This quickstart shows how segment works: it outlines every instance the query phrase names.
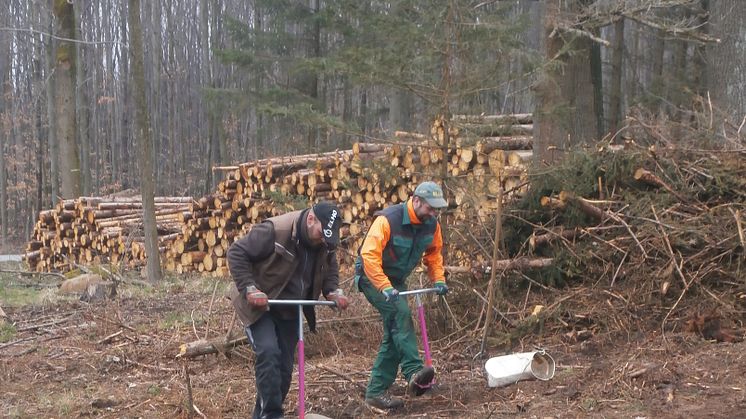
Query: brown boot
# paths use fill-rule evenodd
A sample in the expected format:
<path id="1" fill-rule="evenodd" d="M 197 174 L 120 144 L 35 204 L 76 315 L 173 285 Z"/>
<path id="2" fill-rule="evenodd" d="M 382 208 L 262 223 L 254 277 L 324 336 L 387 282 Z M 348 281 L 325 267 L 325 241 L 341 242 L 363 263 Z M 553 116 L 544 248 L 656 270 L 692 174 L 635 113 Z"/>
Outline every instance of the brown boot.
<path id="1" fill-rule="evenodd" d="M 408 390 L 409 394 L 416 396 L 420 396 L 424 393 L 431 388 L 432 384 L 435 374 L 434 368 L 430 366 L 426 366 L 416 373 L 410 378 L 407 391 Z"/>

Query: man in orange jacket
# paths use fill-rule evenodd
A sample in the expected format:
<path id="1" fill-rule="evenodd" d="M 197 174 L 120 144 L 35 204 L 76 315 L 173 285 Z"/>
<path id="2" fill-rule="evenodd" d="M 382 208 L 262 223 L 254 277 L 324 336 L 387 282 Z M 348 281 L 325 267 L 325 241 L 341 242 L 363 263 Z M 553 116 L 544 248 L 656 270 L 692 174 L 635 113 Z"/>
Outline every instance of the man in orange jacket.
<path id="1" fill-rule="evenodd" d="M 411 395 L 419 396 L 425 393 L 434 379 L 435 371 L 431 366 L 425 366 L 419 355 L 410 309 L 405 299 L 398 299 L 399 292 L 407 289 L 406 280 L 413 269 L 423 260 L 429 277 L 440 296 L 449 292 L 444 277 L 441 229 L 437 219 L 440 210 L 448 205 L 443 196 L 442 188 L 429 180 L 418 185 L 411 199 L 378 212 L 358 252 L 356 263 L 356 283 L 367 299 L 382 315 L 384 334 L 366 392 L 366 404 L 381 409 L 392 409 L 403 405 L 402 400 L 390 396 L 386 391 L 394 382 L 400 366 L 403 374 L 408 383 L 408 390 Z"/>

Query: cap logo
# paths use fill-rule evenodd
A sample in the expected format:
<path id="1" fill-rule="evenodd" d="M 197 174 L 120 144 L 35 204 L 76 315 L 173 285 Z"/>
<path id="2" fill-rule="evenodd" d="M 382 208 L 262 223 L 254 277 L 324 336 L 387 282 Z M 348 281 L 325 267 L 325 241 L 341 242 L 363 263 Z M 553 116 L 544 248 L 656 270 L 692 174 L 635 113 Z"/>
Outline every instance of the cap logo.
<path id="1" fill-rule="evenodd" d="M 330 229 L 331 229 L 335 221 L 337 216 L 337 211 L 333 209 L 330 215 L 329 220 L 327 224 L 327 228 Z"/>
<path id="2" fill-rule="evenodd" d="M 337 211 L 333 209 L 331 213 L 325 229 L 323 229 L 323 233 L 326 238 L 331 238 L 333 234 L 332 228 L 336 219 L 338 215 Z"/>
<path id="3" fill-rule="evenodd" d="M 434 190 L 430 191 L 433 197 L 442 197 L 442 192 L 437 190 Z"/>

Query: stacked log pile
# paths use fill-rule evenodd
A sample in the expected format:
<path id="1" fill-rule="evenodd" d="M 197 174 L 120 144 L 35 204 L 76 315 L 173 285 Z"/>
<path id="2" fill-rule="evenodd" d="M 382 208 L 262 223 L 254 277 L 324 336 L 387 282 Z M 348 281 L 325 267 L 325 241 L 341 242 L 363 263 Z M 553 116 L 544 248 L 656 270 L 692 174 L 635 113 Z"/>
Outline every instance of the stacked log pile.
<path id="1" fill-rule="evenodd" d="M 66 271 L 74 268 L 75 264 L 85 264 L 107 262 L 117 264 L 121 261 L 132 267 L 140 265 L 146 259 L 142 226 L 142 202 L 140 197 L 81 197 L 76 199 L 62 200 L 52 209 L 40 212 L 31 240 L 27 243 L 25 259 L 32 271 Z M 193 198 L 185 197 L 156 197 L 155 202 L 159 244 L 164 251 L 177 236 L 181 229 L 181 221 L 190 211 L 189 204 Z"/>
<path id="2" fill-rule="evenodd" d="M 223 179 L 211 195 L 186 202 L 175 210 L 167 245 L 162 247 L 164 268 L 174 272 L 211 272 L 218 276 L 227 274 L 226 252 L 231 243 L 245 234 L 252 225 L 268 217 L 308 206 L 312 201 L 331 200 L 337 202 L 343 214 L 342 245 L 346 252 L 341 252 L 350 262 L 375 211 L 406 200 L 420 181 L 446 178 L 453 208 L 446 215 L 453 221 L 465 220 L 473 210 L 482 217 L 493 212 L 495 197 L 501 187 L 506 189 L 506 198 L 520 196 L 526 189 L 526 161 L 531 158 L 531 138 L 525 134 L 531 115 L 518 115 L 509 117 L 457 116 L 451 122 L 449 148 L 443 147 L 439 128 L 448 124 L 440 118 L 436 119 L 430 136 L 415 133 L 397 132 L 393 141 L 385 144 L 357 143 L 350 149 L 323 153 L 263 159 L 234 166 L 217 167 L 213 170 L 224 172 Z M 81 261 L 97 261 L 109 251 L 109 261 L 119 261 L 129 248 L 132 260 L 142 260 L 143 254 L 136 238 L 128 248 L 124 237 L 128 233 L 123 226 L 99 220 L 95 231 L 117 241 L 87 253 L 85 244 L 79 243 L 63 254 L 87 254 Z M 29 264 L 38 270 L 60 269 L 65 266 L 58 256 L 53 262 L 35 263 L 36 257 L 30 257 Z M 55 228 L 43 227 L 41 221 L 34 242 L 48 230 L 61 237 L 62 224 L 52 220 Z M 110 216 L 113 220 L 134 220 L 138 218 L 121 208 Z M 29 251 L 42 250 L 48 245 L 44 242 L 38 245 L 29 243 Z M 54 251 L 46 250 L 45 254 L 60 254 L 61 249 L 55 246 Z M 503 127 L 499 135 L 492 135 L 498 132 L 493 126 Z M 78 208 L 78 218 L 85 214 Z M 103 226 L 119 229 L 102 230 Z"/>

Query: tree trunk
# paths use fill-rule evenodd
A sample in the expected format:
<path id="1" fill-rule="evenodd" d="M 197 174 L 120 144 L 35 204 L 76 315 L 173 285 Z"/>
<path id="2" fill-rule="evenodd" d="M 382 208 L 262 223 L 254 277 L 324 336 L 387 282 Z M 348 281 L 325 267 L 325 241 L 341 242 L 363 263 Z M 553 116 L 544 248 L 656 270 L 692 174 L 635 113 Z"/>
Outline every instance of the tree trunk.
<path id="1" fill-rule="evenodd" d="M 163 150 L 162 141 L 162 109 L 163 100 L 161 92 L 162 79 L 161 75 L 162 69 L 163 37 L 161 30 L 162 26 L 162 21 L 161 0 L 148 1 L 151 12 L 150 26 L 151 32 L 151 43 L 150 47 L 152 66 L 151 87 L 150 91 L 151 97 L 152 115 L 154 116 L 151 121 L 153 134 L 154 152 L 154 161 L 158 161 L 158 152 Z M 154 191 L 158 195 L 162 195 L 167 193 L 164 189 L 163 174 L 166 165 L 158 165 L 155 174 L 155 179 L 156 185 L 161 189 Z"/>
<path id="2" fill-rule="evenodd" d="M 411 97 L 407 92 L 402 89 L 396 89 L 391 93 L 390 106 L 390 113 L 389 118 L 391 131 L 400 130 L 409 131 L 412 127 L 410 115 L 411 105 Z"/>
<path id="3" fill-rule="evenodd" d="M 57 24 L 56 40 L 57 46 L 55 61 L 55 110 L 57 126 L 57 137 L 59 141 L 61 194 L 63 198 L 73 198 L 81 195 L 81 178 L 76 127 L 76 102 L 75 98 L 76 76 L 75 43 L 64 39 L 75 39 L 75 17 L 73 4 L 65 0 L 54 0 L 54 13 Z"/>
<path id="4" fill-rule="evenodd" d="M 60 184 L 59 167 L 59 145 L 57 135 L 57 128 L 55 109 L 56 73 L 53 69 L 53 62 L 56 55 L 56 42 L 50 38 L 47 45 L 47 53 L 44 58 L 44 73 L 47 77 L 46 94 L 47 115 L 48 123 L 48 138 L 50 162 L 50 180 L 51 184 L 50 191 L 52 205 L 56 205 L 60 196 L 59 189 Z M 49 29 L 50 33 L 54 33 L 53 19 L 49 15 Z"/>
<path id="5" fill-rule="evenodd" d="M 86 75 L 83 57 L 83 49 L 80 43 L 75 43 L 76 65 L 76 80 L 75 103 L 77 118 L 76 124 L 78 137 L 80 145 L 79 155 L 80 161 L 80 169 L 81 191 L 83 195 L 89 195 L 91 190 L 91 181 L 92 177 L 89 164 L 90 160 L 89 129 L 89 115 L 87 105 L 87 90 Z M 81 27 L 83 19 L 83 11 L 81 7 L 81 2 L 73 2 L 74 10 L 74 14 L 77 23 L 75 26 L 75 39 L 82 39 L 81 32 Z"/>
<path id="6" fill-rule="evenodd" d="M 215 185 L 211 168 L 214 162 L 220 161 L 219 151 L 214 127 L 215 123 L 215 114 L 213 102 L 207 90 L 211 85 L 211 81 L 212 75 L 210 61 L 210 13 L 208 4 L 208 0 L 199 0 L 201 70 L 201 75 L 202 96 L 201 101 L 204 120 L 202 127 L 205 133 L 207 151 L 206 154 L 207 158 L 205 164 L 205 183 L 203 192 L 206 194 L 213 190 Z"/>
<path id="7" fill-rule="evenodd" d="M 596 130 L 594 138 L 601 138 L 605 133 L 605 122 L 603 100 L 603 65 L 601 55 L 601 46 L 595 42 L 589 42 L 590 54 L 590 77 L 592 82 L 593 100 L 592 104 L 594 112 Z M 594 35 L 599 36 L 599 30 L 593 30 Z"/>
<path id="8" fill-rule="evenodd" d="M 621 89 L 623 66 L 622 68 L 624 49 L 624 18 L 620 18 L 614 25 L 614 41 L 611 58 L 612 62 L 610 88 L 609 101 L 610 99 L 609 112 L 609 131 L 613 134 L 617 133 L 622 116 L 621 112 L 622 106 L 622 93 Z"/>
<path id="9" fill-rule="evenodd" d="M 303 31 L 305 43 L 305 52 L 304 56 L 309 59 L 319 58 L 321 50 L 321 34 L 319 18 L 318 18 L 320 7 L 319 0 L 307 0 L 309 11 L 313 16 Z M 317 74 L 312 70 L 303 70 L 300 73 L 296 82 L 299 90 L 305 94 L 312 102 L 312 108 L 318 108 L 319 104 L 315 102 L 319 99 L 319 84 Z M 306 151 L 309 152 L 319 148 L 320 132 L 320 128 L 313 126 L 309 126 L 306 133 L 307 145 Z"/>
<path id="10" fill-rule="evenodd" d="M 129 11 L 130 39 L 131 43 L 130 48 L 132 62 L 136 120 L 137 118 L 136 136 L 139 141 L 139 156 L 141 167 L 141 183 L 143 210 L 143 221 L 145 240 L 145 248 L 147 256 L 147 270 L 149 282 L 158 282 L 161 278 L 161 272 L 154 198 L 154 178 L 152 154 L 152 134 L 148 114 L 145 91 L 143 40 L 140 16 L 140 0 L 128 0 Z"/>
<path id="11" fill-rule="evenodd" d="M 5 165 L 6 153 L 5 148 L 7 128 L 4 123 L 0 123 L 0 228 L 0 249 L 4 250 L 7 242 L 8 232 L 8 217 L 7 206 L 8 202 L 7 193 L 6 164 Z M 7 90 L 10 90 L 10 83 L 6 82 L 6 77 L 10 69 L 10 52 L 8 48 L 8 36 L 4 35 L 0 35 L 0 116 L 4 116 L 5 108 L 5 98 L 9 96 Z M 5 25 L 5 18 L 1 18 L 0 24 Z"/>
<path id="12" fill-rule="evenodd" d="M 708 72 L 713 75 L 708 82 L 708 88 L 713 102 L 724 110 L 732 124 L 738 127 L 744 118 L 746 110 L 746 25 L 743 20 L 746 15 L 746 2 L 742 0 L 719 0 L 711 2 L 711 13 L 710 28 L 713 36 L 722 40 L 719 44 L 711 44 L 707 49 Z"/>
<path id="13" fill-rule="evenodd" d="M 659 97 L 662 95 L 664 83 L 665 85 L 663 72 L 664 68 L 664 57 L 666 44 L 665 39 L 665 32 L 661 30 L 655 30 L 652 41 L 653 46 L 651 49 L 651 73 L 649 90 Z M 657 113 L 662 113 L 663 107 L 662 101 L 657 97 L 652 108 L 652 110 Z"/>
<path id="14" fill-rule="evenodd" d="M 550 163 L 560 158 L 567 147 L 588 142 L 596 138 L 596 115 L 593 90 L 588 88 L 592 83 L 590 67 L 590 40 L 569 34 L 558 35 L 555 23 L 566 9 L 574 10 L 577 5 L 577 1 L 572 1 L 568 4 L 557 0 L 549 0 L 544 4 L 543 33 L 543 53 L 549 62 L 542 80 L 538 83 L 537 92 L 536 130 L 534 143 L 537 160 Z"/>

